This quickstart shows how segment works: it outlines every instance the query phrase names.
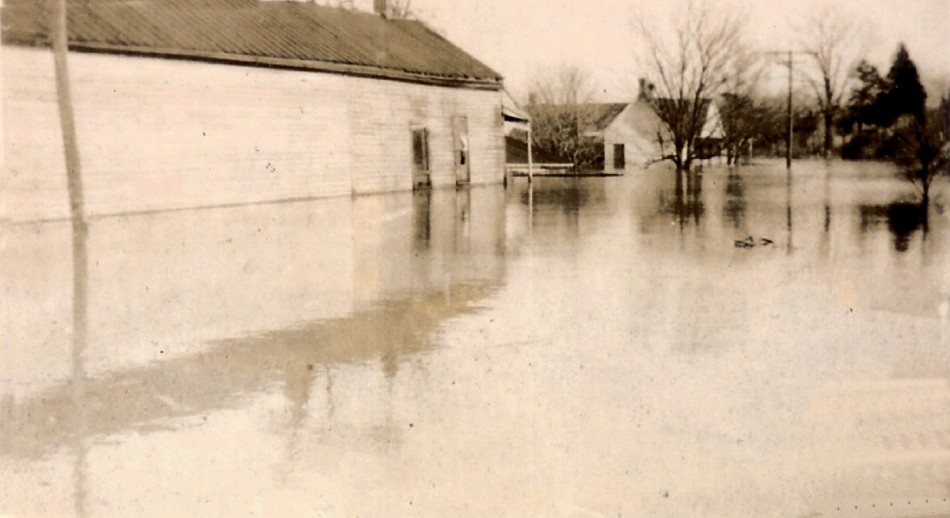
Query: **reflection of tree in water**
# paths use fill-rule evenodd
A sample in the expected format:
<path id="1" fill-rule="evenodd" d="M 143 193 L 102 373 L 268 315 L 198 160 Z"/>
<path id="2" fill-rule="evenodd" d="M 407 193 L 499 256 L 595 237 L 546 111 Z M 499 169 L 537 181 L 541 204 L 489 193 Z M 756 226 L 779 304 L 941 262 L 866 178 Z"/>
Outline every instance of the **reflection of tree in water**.
<path id="1" fill-rule="evenodd" d="M 917 230 L 921 230 L 925 239 L 929 230 L 927 207 L 918 203 L 896 202 L 888 205 L 864 205 L 860 207 L 861 223 L 861 232 L 867 232 L 879 224 L 886 222 L 894 241 L 896 251 L 904 252 L 908 250 L 911 238 Z"/>
<path id="2" fill-rule="evenodd" d="M 685 183 L 679 180 L 672 192 L 665 190 L 660 192 L 659 207 L 659 214 L 673 216 L 681 229 L 692 223 L 698 226 L 705 214 L 705 206 L 702 196 L 702 174 L 698 172 L 684 173 Z"/>
<path id="3" fill-rule="evenodd" d="M 744 179 L 734 170 L 730 170 L 725 187 L 726 199 L 723 210 L 725 216 L 732 224 L 735 229 L 738 229 L 742 224 L 747 208 L 747 203 L 745 195 L 746 189 Z"/>

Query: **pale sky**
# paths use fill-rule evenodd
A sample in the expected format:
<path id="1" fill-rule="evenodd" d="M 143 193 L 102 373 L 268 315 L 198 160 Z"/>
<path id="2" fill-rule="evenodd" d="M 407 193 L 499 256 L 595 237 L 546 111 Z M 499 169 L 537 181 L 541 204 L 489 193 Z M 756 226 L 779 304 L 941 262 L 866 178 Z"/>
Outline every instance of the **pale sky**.
<path id="1" fill-rule="evenodd" d="M 601 100 L 627 100 L 635 94 L 638 75 L 635 48 L 639 44 L 634 24 L 638 11 L 661 26 L 669 26 L 672 7 L 657 7 L 657 4 L 676 5 L 678 1 L 607 0 L 412 0 L 422 20 L 440 30 L 451 40 L 504 75 L 508 88 L 517 96 L 525 95 L 531 76 L 537 69 L 564 63 L 580 64 L 590 71 L 598 87 Z M 751 38 L 762 48 L 786 49 L 794 37 L 789 25 L 828 5 L 836 6 L 874 28 L 875 32 L 868 42 L 868 58 L 885 73 L 900 41 L 905 41 L 926 82 L 942 78 L 950 82 L 950 0 L 720 0 L 720 4 L 735 8 L 748 17 Z M 777 67 L 776 74 L 783 74 L 781 67 Z"/>

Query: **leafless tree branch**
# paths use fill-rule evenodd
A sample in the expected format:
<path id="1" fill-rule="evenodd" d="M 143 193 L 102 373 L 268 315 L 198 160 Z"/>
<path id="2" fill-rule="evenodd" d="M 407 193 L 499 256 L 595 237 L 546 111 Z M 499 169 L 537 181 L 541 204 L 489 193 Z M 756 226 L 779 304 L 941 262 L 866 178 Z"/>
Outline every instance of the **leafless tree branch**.
<path id="1" fill-rule="evenodd" d="M 850 91 L 854 78 L 852 71 L 867 49 L 868 31 L 861 21 L 831 8 L 826 8 L 807 19 L 797 28 L 801 46 L 810 58 L 809 66 L 805 70 L 805 77 L 814 92 L 824 123 L 824 154 L 829 158 L 832 148 L 832 130 L 838 111 L 842 105 L 845 96 Z"/>
<path id="2" fill-rule="evenodd" d="M 594 92 L 589 73 L 583 68 L 573 65 L 563 65 L 556 68 L 539 71 L 531 84 L 531 93 L 528 105 L 528 110 L 532 117 L 534 143 L 541 149 L 549 153 L 569 159 L 579 168 L 589 164 L 593 159 L 593 145 L 587 133 L 593 124 L 595 113 L 591 105 Z"/>
<path id="3" fill-rule="evenodd" d="M 673 22 L 671 36 L 664 38 L 646 18 L 641 18 L 639 26 L 644 42 L 644 66 L 646 78 L 655 88 L 651 104 L 668 131 L 666 138 L 671 141 L 674 151 L 671 160 L 678 170 L 688 170 L 700 152 L 700 144 L 708 135 L 704 135 L 710 103 L 729 88 L 731 81 L 752 82 L 752 76 L 737 78 L 736 73 L 742 61 L 751 59 L 751 53 L 744 40 L 745 20 L 725 9 L 695 0 L 689 0 Z"/>

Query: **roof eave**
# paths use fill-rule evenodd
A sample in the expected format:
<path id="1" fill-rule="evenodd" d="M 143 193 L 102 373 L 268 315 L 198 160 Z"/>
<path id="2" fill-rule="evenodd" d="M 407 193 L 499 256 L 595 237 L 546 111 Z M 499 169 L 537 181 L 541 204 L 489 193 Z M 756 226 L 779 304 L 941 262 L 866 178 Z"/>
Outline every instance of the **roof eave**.
<path id="1" fill-rule="evenodd" d="M 360 65 L 248 55 L 208 51 L 198 51 L 179 49 L 167 49 L 96 43 L 70 42 L 69 49 L 74 52 L 108 54 L 181 60 L 276 69 L 318 72 L 368 78 L 381 79 L 435 86 L 498 91 L 503 88 L 503 82 L 500 77 L 488 79 L 429 75 L 400 70 Z M 43 47 L 47 45 L 26 43 L 19 46 L 32 47 Z"/>

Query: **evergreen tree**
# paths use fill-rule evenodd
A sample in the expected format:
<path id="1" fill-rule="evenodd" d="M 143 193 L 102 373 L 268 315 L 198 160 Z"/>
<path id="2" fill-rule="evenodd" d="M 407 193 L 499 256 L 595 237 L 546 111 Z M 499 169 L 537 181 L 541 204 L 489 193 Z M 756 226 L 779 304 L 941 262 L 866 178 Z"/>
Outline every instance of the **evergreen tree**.
<path id="1" fill-rule="evenodd" d="M 887 120 L 891 124 L 904 115 L 912 115 L 918 122 L 922 123 L 925 117 L 925 108 L 927 95 L 921 83 L 916 65 L 910 57 L 906 47 L 902 42 L 899 48 L 895 59 L 887 76 L 888 89 L 882 98 L 882 107 L 887 116 Z"/>
<path id="2" fill-rule="evenodd" d="M 842 157 L 846 159 L 856 159 L 878 157 L 887 150 L 881 146 L 881 130 L 889 127 L 892 121 L 884 106 L 884 98 L 889 88 L 889 83 L 880 73 L 877 68 L 863 59 L 852 73 L 858 81 L 850 95 L 847 107 L 838 123 L 841 134 L 850 136 L 842 148 Z"/>
<path id="3" fill-rule="evenodd" d="M 888 83 L 881 75 L 876 67 L 866 61 L 862 60 L 855 71 L 860 83 L 852 93 L 849 104 L 849 114 L 857 125 L 859 135 L 865 126 L 876 126 L 881 127 L 887 125 L 886 117 L 882 112 L 881 105 L 882 97 L 888 89 Z"/>

